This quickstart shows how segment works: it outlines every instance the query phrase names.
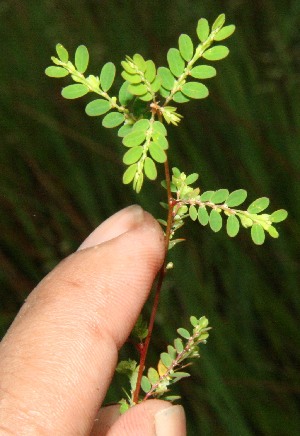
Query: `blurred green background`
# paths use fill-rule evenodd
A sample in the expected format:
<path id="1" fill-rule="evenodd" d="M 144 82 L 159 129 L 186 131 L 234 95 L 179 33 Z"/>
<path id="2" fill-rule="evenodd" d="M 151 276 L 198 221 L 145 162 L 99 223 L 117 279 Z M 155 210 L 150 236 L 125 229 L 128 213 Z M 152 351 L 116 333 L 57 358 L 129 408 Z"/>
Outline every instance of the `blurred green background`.
<path id="1" fill-rule="evenodd" d="M 222 232 L 216 234 L 195 224 L 186 226 L 181 235 L 188 235 L 189 242 L 174 249 L 172 256 L 176 267 L 167 279 L 156 327 L 155 349 L 160 352 L 174 336 L 178 326 L 188 326 L 188 315 L 206 315 L 214 328 L 200 360 L 193 367 L 193 378 L 185 380 L 178 389 L 186 409 L 190 435 L 299 435 L 300 352 L 299 243 L 299 190 L 300 40 L 300 0 L 146 1 L 46 0 L 21 2 L 0 0 L 1 42 L 0 73 L 1 104 L 0 201 L 1 212 L 0 261 L 0 328 L 3 335 L 31 288 L 61 259 L 76 249 L 89 232 L 112 213 L 134 202 L 138 202 L 157 217 L 163 215 L 157 202 L 163 200 L 164 190 L 148 181 L 138 199 L 130 187 L 122 186 L 121 144 L 113 131 L 102 129 L 100 119 L 85 117 L 84 108 L 88 98 L 72 102 L 62 99 L 59 92 L 68 79 L 51 80 L 44 75 L 57 42 L 63 43 L 72 54 L 81 42 L 89 48 L 91 55 L 90 72 L 96 74 L 109 59 L 119 65 L 125 54 L 141 53 L 159 65 L 166 65 L 166 53 L 169 47 L 176 46 L 179 34 L 184 32 L 194 36 L 197 21 L 202 15 L 211 21 L 221 12 L 226 12 L 228 23 L 235 23 L 238 29 L 228 43 L 231 50 L 229 58 L 217 64 L 218 76 L 209 82 L 210 99 L 179 106 L 184 119 L 179 129 L 171 128 L 169 135 L 172 151 L 171 163 L 188 172 L 199 171 L 203 190 L 223 188 L 233 189 L 246 188 L 250 202 L 261 195 L 271 197 L 271 209 L 286 208 L 290 218 L 279 226 L 280 240 L 268 239 L 263 247 L 254 246 L 245 230 L 232 241 Z M 109 401 L 121 394 L 111 391 Z"/>

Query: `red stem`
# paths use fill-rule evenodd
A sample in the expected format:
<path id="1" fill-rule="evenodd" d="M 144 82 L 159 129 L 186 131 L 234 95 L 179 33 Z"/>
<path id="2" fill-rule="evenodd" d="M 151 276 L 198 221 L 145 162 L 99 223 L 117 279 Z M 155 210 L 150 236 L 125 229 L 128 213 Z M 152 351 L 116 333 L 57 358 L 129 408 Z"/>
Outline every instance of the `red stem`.
<path id="1" fill-rule="evenodd" d="M 156 315 L 159 303 L 160 294 L 162 286 L 166 271 L 165 268 L 171 230 L 172 225 L 173 221 L 173 201 L 170 184 L 171 184 L 169 167 L 167 159 L 164 165 L 166 181 L 168 201 L 168 214 L 166 231 L 165 238 L 165 256 L 164 261 L 160 270 L 158 274 L 158 278 L 155 293 L 154 300 L 149 322 L 148 329 L 148 334 L 145 340 L 144 345 L 141 351 L 140 357 L 139 370 L 137 378 L 136 388 L 134 392 L 133 399 L 134 404 L 138 403 L 139 396 L 141 385 L 141 381 L 143 374 L 147 354 L 149 345 L 152 335 L 153 328 Z"/>

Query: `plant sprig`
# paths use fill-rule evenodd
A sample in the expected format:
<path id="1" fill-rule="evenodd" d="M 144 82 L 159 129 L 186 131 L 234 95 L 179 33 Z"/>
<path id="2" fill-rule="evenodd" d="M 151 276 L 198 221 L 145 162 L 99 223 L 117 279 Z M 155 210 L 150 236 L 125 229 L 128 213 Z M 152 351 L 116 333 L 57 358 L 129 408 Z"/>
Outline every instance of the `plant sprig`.
<path id="1" fill-rule="evenodd" d="M 181 338 L 175 338 L 173 345 L 168 346 L 166 352 L 161 353 L 157 368 L 150 367 L 145 376 L 145 363 L 152 334 L 161 291 L 165 275 L 172 265 L 167 263 L 167 251 L 185 239 L 174 237 L 187 218 L 209 227 L 215 232 L 220 231 L 226 219 L 226 230 L 229 237 L 236 237 L 241 227 L 249 228 L 253 242 L 258 245 L 263 244 L 266 232 L 275 239 L 280 235 L 274 225 L 286 219 L 288 213 L 282 208 L 270 214 L 264 212 L 269 205 L 269 199 L 265 197 L 259 198 L 251 203 L 246 210 L 236 208 L 246 201 L 247 193 L 243 188 L 230 192 L 226 189 L 210 190 L 201 192 L 200 188 L 191 186 L 198 180 L 198 173 L 187 175 L 174 166 L 170 174 L 168 155 L 171 149 L 167 135 L 167 128 L 169 124 L 177 126 L 183 118 L 175 106 L 170 106 L 171 101 L 177 104 L 187 103 L 192 99 L 205 99 L 209 94 L 208 86 L 201 82 L 215 77 L 217 73 L 216 68 L 206 63 L 218 61 L 227 57 L 229 50 L 225 45 L 215 44 L 228 38 L 235 32 L 235 25 L 225 25 L 225 14 L 220 14 L 210 27 L 206 18 L 199 19 L 196 30 L 197 44 L 186 34 L 179 35 L 178 48 L 170 48 L 167 54 L 167 66 L 161 66 L 157 68 L 153 60 L 146 60 L 141 54 L 126 57 L 121 63 L 123 70 L 121 74 L 124 81 L 116 95 L 111 92 L 114 87 L 116 68 L 112 62 L 107 62 L 102 68 L 99 75 L 85 75 L 89 62 L 89 52 L 85 46 L 81 45 L 76 49 L 74 63 L 69 60 L 69 53 L 61 44 L 57 44 L 56 49 L 57 57 L 51 57 L 54 64 L 46 69 L 46 74 L 51 77 L 58 78 L 69 76 L 75 83 L 62 88 L 62 97 L 69 99 L 76 99 L 91 93 L 97 94 L 97 98 L 86 104 L 85 113 L 92 117 L 103 116 L 102 125 L 107 128 L 118 128 L 118 134 L 126 150 L 123 157 L 123 162 L 126 166 L 123 176 L 123 184 L 132 184 L 134 190 L 139 194 L 146 179 L 155 180 L 158 174 L 157 165 L 162 164 L 164 168 L 165 179 L 161 183 L 167 191 L 167 202 L 161 203 L 167 210 L 166 220 L 158 220 L 165 228 L 165 259 L 158 275 L 150 319 L 147 324 L 140 317 L 132 334 L 136 337 L 136 347 L 139 353 L 139 363 L 135 360 L 121 361 L 116 370 L 128 376 L 130 385 L 130 392 L 120 402 L 122 411 L 151 397 L 158 397 L 173 401 L 179 397 L 169 396 L 169 387 L 181 379 L 190 375 L 187 371 L 181 371 L 187 367 L 186 361 L 199 356 L 198 347 L 207 341 L 209 327 L 207 317 L 190 317 L 193 329 L 192 333 L 182 328 L 177 330 Z"/>

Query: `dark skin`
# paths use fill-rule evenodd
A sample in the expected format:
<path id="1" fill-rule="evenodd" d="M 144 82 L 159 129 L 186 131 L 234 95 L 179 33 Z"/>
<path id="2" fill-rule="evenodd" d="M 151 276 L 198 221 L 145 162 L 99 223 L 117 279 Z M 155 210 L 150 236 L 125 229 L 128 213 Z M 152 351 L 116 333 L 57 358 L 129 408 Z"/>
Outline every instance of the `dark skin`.
<path id="1" fill-rule="evenodd" d="M 0 435 L 102 435 L 185 436 L 185 422 L 183 409 L 161 400 L 149 400 L 137 405 L 120 417 L 118 405 L 100 408 L 112 378 L 118 358 L 118 351 L 126 340 L 149 294 L 152 284 L 164 258 L 164 237 L 156 221 L 139 207 L 133 206 L 121 211 L 99 226 L 84 242 L 78 251 L 62 261 L 56 268 L 45 277 L 29 296 L 0 345 Z"/>

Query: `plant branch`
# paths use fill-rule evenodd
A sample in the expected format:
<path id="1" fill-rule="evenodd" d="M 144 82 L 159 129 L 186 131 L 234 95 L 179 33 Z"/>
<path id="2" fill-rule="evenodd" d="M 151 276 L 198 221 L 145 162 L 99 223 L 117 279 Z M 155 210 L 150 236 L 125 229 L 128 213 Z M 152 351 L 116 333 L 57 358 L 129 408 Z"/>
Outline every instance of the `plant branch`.
<path id="1" fill-rule="evenodd" d="M 152 335 L 154 324 L 159 303 L 160 294 L 163 282 L 166 272 L 165 268 L 171 230 L 173 222 L 173 207 L 174 207 L 170 184 L 171 184 L 169 166 L 167 159 L 164 165 L 166 181 L 168 201 L 169 208 L 168 209 L 168 214 L 166 231 L 165 236 L 165 257 L 163 263 L 159 272 L 158 277 L 155 293 L 153 305 L 150 317 L 147 336 L 145 340 L 144 345 L 141 351 L 140 358 L 139 369 L 136 386 L 133 397 L 133 403 L 137 404 L 138 402 L 144 368 L 148 350 Z"/>

